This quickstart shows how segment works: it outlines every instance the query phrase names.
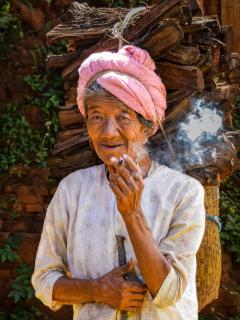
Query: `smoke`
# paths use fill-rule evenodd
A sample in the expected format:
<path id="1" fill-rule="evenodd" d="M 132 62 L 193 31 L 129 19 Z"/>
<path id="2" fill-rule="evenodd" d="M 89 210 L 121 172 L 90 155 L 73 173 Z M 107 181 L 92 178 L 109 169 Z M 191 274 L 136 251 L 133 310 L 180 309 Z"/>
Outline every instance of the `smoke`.
<path id="1" fill-rule="evenodd" d="M 195 166 L 203 166 L 209 163 L 216 161 L 217 153 L 217 146 L 222 143 L 221 131 L 223 130 L 223 114 L 219 109 L 219 104 L 213 100 L 209 101 L 206 97 L 199 98 L 190 98 L 191 110 L 186 116 L 179 121 L 179 123 L 175 129 L 174 133 L 167 134 L 168 139 L 174 150 L 176 155 L 174 160 L 166 144 L 161 137 L 161 144 L 155 142 L 150 144 L 149 149 L 151 155 L 154 160 L 174 169 L 185 172 L 187 168 Z"/>

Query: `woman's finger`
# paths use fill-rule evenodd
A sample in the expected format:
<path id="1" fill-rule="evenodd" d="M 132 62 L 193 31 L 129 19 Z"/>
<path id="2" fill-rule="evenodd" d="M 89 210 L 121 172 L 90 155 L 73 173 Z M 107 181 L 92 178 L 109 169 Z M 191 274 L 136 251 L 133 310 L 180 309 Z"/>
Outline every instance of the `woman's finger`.
<path id="1" fill-rule="evenodd" d="M 131 190 L 134 190 L 135 188 L 135 183 L 134 179 L 130 173 L 128 169 L 127 170 L 125 166 L 124 165 L 121 169 L 120 167 L 119 174 L 124 180 L 125 182 Z"/>
<path id="2" fill-rule="evenodd" d="M 116 170 L 114 166 L 107 166 L 107 169 L 109 173 L 109 175 L 116 173 Z"/>
<path id="3" fill-rule="evenodd" d="M 111 181 L 118 186 L 123 194 L 126 195 L 130 192 L 131 192 L 130 188 L 129 187 L 122 177 L 119 175 L 111 175 L 110 180 Z"/>
<path id="4" fill-rule="evenodd" d="M 110 181 L 109 184 L 112 190 L 118 199 L 121 199 L 124 195 L 118 185 L 117 185 L 112 181 Z"/>
<path id="5" fill-rule="evenodd" d="M 123 165 L 119 163 L 119 159 L 118 159 L 115 157 L 111 157 L 110 161 L 113 168 L 117 171 L 119 170 L 119 168 Z"/>
<path id="6" fill-rule="evenodd" d="M 142 301 L 144 299 L 145 295 L 145 293 L 143 294 L 139 294 L 135 293 L 131 296 L 131 300 Z"/>
<path id="7" fill-rule="evenodd" d="M 132 292 L 139 293 L 143 293 L 145 292 L 146 294 L 147 289 L 145 285 L 144 287 L 144 285 L 137 282 L 128 281 L 129 283 L 129 290 Z"/>
<path id="8" fill-rule="evenodd" d="M 138 178 L 142 177 L 142 173 L 140 167 L 135 163 L 131 157 L 125 154 L 124 153 L 123 158 L 125 162 L 125 165 L 129 170 L 134 179 L 138 179 Z"/>

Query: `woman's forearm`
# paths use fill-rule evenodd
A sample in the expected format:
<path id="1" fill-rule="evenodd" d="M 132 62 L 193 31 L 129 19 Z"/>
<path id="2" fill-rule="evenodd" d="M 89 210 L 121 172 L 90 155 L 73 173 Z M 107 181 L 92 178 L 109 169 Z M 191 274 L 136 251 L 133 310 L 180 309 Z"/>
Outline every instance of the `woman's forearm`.
<path id="1" fill-rule="evenodd" d="M 54 285 L 53 292 L 52 296 L 53 300 L 66 304 L 77 304 L 84 303 L 93 302 L 97 300 L 98 286 L 98 280 L 86 280 L 73 278 L 73 279 L 63 276 L 56 281 Z"/>
<path id="2" fill-rule="evenodd" d="M 128 215 L 124 218 L 125 222 L 131 242 L 132 243 L 139 267 L 147 286 L 153 297 L 155 297 L 169 272 L 171 267 L 171 265 L 160 251 L 158 246 L 154 238 L 153 239 L 152 231 L 147 224 L 146 220 L 142 211 Z"/>

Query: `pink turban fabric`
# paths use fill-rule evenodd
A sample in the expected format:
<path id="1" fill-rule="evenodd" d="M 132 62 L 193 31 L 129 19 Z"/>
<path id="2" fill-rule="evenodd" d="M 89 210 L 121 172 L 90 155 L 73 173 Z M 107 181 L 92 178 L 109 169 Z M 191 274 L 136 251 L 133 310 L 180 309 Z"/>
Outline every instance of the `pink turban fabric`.
<path id="1" fill-rule="evenodd" d="M 126 45 L 117 52 L 103 52 L 91 54 L 81 65 L 78 71 L 79 77 L 77 91 L 77 103 L 80 111 L 85 117 L 84 104 L 84 94 L 87 86 L 92 80 L 96 80 L 99 85 L 116 97 L 131 109 L 140 114 L 146 119 L 156 123 L 164 118 L 166 106 L 166 92 L 165 87 L 160 79 L 155 72 L 155 63 L 151 58 L 147 51 L 131 45 Z"/>

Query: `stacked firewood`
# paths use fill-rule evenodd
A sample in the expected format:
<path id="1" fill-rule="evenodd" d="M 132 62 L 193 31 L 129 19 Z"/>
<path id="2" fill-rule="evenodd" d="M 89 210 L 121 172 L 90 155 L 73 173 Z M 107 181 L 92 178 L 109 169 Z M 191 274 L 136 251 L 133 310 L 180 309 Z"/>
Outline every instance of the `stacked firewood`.
<path id="1" fill-rule="evenodd" d="M 91 53 L 106 50 L 116 51 L 120 43 L 124 44 L 131 43 L 147 50 L 156 63 L 157 71 L 166 86 L 168 107 L 164 125 L 167 134 L 174 131 L 177 124 L 191 108 L 188 98 L 206 92 L 211 92 L 212 96 L 217 97 L 219 108 L 224 115 L 223 120 L 226 131 L 222 133 L 222 139 L 226 144 L 225 152 L 213 163 L 204 165 L 219 171 L 225 178 L 240 167 L 239 161 L 236 156 L 236 152 L 239 147 L 239 132 L 229 132 L 232 125 L 232 114 L 236 97 L 239 93 L 240 75 L 240 57 L 232 52 L 232 32 L 231 27 L 222 27 L 216 16 L 203 16 L 201 8 L 197 0 L 158 0 L 152 5 L 139 10 L 121 30 L 122 22 L 130 10 L 126 8 L 98 8 L 90 7 L 84 3 L 73 2 L 67 14 L 63 17 L 62 22 L 50 31 L 47 35 L 47 41 L 52 44 L 61 39 L 68 39 L 68 52 L 61 55 L 48 56 L 47 63 L 49 67 L 63 69 L 62 73 L 65 83 L 66 96 L 65 105 L 60 107 L 60 121 L 61 129 L 52 153 L 55 159 L 57 158 L 60 171 L 64 175 L 73 171 L 96 164 L 98 160 L 89 146 L 85 121 L 78 111 L 76 103 L 77 70 L 83 60 Z M 188 170 L 195 170 L 194 166 Z"/>

